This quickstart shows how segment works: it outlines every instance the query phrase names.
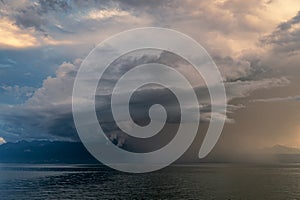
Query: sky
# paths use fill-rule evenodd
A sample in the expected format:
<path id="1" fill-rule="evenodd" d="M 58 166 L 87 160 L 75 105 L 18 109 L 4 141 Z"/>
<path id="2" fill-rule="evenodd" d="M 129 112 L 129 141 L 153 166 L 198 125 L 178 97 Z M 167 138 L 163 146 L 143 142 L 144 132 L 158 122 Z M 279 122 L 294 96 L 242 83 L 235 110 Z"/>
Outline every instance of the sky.
<path id="1" fill-rule="evenodd" d="M 41 139 L 77 141 L 78 137 L 73 123 L 71 106 L 73 84 L 78 69 L 84 59 L 97 44 L 110 36 L 129 29 L 144 27 L 162 27 L 177 30 L 193 38 L 205 48 L 219 68 L 224 82 L 228 99 L 228 110 L 224 129 L 216 149 L 222 151 L 239 151 L 279 144 L 300 148 L 300 86 L 300 2 L 292 0 L 255 0 L 251 1 L 233 0 L 216 0 L 208 1 L 184 0 L 163 1 L 153 0 L 143 1 L 137 0 L 89 1 L 1 0 L 0 6 L 0 143 Z M 187 64 L 180 62 L 176 56 L 163 52 L 150 52 L 143 54 L 135 54 L 122 58 L 114 64 L 117 69 L 128 66 L 133 62 L 140 64 L 152 61 L 171 62 L 178 61 L 178 67 L 185 71 Z M 125 144 L 130 147 L 131 141 L 121 134 L 105 119 L 109 138 L 117 140 L 116 144 L 120 146 Z M 201 121 L 205 130 L 210 112 L 205 90 L 201 84 L 198 88 L 202 95 L 198 101 L 203 105 Z M 98 91 L 99 103 L 96 110 L 100 113 L 104 113 L 107 105 L 106 99 L 101 99 L 104 91 Z M 113 70 L 106 73 L 108 82 L 118 77 L 121 70 Z M 165 90 L 156 89 L 162 97 L 162 103 L 170 104 Z M 143 95 L 154 91 L 145 88 L 144 93 L 137 100 L 143 101 Z M 186 70 L 187 74 L 193 74 Z"/>

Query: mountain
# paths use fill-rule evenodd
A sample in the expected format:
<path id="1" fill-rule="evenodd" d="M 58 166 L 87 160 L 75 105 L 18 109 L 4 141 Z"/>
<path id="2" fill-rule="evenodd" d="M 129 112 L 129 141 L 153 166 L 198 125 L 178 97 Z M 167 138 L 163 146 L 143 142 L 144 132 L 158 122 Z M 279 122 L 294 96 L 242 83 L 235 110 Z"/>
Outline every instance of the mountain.
<path id="1" fill-rule="evenodd" d="M 99 163 L 96 159 L 90 155 L 88 151 L 85 148 L 82 143 L 78 142 L 73 142 L 51 141 L 21 141 L 14 143 L 7 143 L 0 145 L 0 163 L 39 163 L 43 164 L 50 163 L 90 164 Z"/>
<path id="2" fill-rule="evenodd" d="M 277 164 L 296 163 L 300 163 L 300 149 L 292 147 L 290 147 L 282 145 L 273 145 L 275 146 L 261 148 L 246 152 L 241 151 L 241 152 L 232 153 L 232 154 L 227 152 L 223 153 L 218 152 L 210 154 L 209 156 L 204 159 L 202 159 L 206 162 L 213 162 L 236 163 L 243 163 L 266 164 Z"/>
<path id="3" fill-rule="evenodd" d="M 288 147 L 283 145 L 277 145 L 279 144 L 275 145 L 271 147 L 263 148 L 262 151 L 266 153 L 275 154 L 300 154 L 300 149 L 292 147 Z"/>
<path id="4" fill-rule="evenodd" d="M 260 150 L 262 155 L 268 156 L 272 158 L 274 162 L 281 163 L 300 163 L 300 149 L 292 147 L 288 147 L 283 145 L 278 145 L 278 144 L 271 147 L 267 147 Z"/>
<path id="5" fill-rule="evenodd" d="M 81 142 L 44 141 L 21 141 L 14 143 L 7 143 L 0 145 L 0 163 L 22 163 L 55 164 L 100 164 L 85 148 Z M 208 162 L 225 162 L 234 163 L 238 162 L 245 163 L 251 162 L 256 163 L 300 163 L 300 149 L 279 145 L 275 145 L 275 146 L 263 148 L 251 154 L 228 154 L 230 155 L 211 154 L 205 159 L 194 161 L 191 163 Z M 176 163 L 189 163 L 191 162 L 182 160 Z"/>

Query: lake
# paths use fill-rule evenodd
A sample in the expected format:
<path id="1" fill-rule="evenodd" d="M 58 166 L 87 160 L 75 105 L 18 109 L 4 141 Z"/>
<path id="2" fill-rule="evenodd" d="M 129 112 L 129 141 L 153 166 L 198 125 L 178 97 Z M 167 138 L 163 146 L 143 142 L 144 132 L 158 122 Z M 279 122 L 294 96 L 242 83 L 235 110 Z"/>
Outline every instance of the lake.
<path id="1" fill-rule="evenodd" d="M 133 174 L 123 173 L 113 170 L 101 165 L 32 165 L 10 164 L 0 164 L 0 200 L 17 199 L 232 199 L 270 199 L 274 200 L 279 199 L 300 199 L 300 165 L 296 164 L 282 165 L 258 165 L 210 164 L 184 165 L 173 165 L 159 171 L 143 174 Z"/>

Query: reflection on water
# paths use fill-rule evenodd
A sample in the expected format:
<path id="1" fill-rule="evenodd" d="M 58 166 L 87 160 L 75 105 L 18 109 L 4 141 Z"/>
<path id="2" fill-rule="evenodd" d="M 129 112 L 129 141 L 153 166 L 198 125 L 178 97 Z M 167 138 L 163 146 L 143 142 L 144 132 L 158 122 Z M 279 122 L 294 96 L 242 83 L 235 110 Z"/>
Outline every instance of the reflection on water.
<path id="1" fill-rule="evenodd" d="M 118 172 L 110 169 L 104 166 L 96 165 L 91 166 L 79 165 L 12 165 L 2 164 L 0 167 L 0 199 L 6 200 L 7 199 L 256 199 L 300 199 L 300 165 L 264 166 L 240 166 L 220 164 L 213 164 L 181 166 L 171 166 L 156 172 L 145 174 L 130 174 Z"/>

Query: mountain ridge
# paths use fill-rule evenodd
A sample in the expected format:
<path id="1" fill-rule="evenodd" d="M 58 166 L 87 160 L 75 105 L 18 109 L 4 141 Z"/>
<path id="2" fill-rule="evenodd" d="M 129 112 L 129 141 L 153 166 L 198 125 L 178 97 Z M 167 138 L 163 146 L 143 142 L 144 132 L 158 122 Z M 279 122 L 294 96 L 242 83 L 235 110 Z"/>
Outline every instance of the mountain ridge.
<path id="1" fill-rule="evenodd" d="M 264 153 L 279 154 L 300 154 L 300 149 L 295 147 L 291 147 L 279 144 L 275 144 L 277 145 L 274 145 L 270 147 L 265 147 L 260 150 L 264 152 Z"/>
<path id="2" fill-rule="evenodd" d="M 99 162 L 89 153 L 81 142 L 52 141 L 45 140 L 41 141 L 25 141 L 23 140 L 18 142 L 12 143 L 10 142 L 0 145 L 0 163 L 21 163 L 44 164 L 99 164 Z M 232 155 L 213 154 L 204 159 L 196 161 L 191 161 L 196 163 L 207 162 L 268 162 L 271 160 L 282 163 L 300 163 L 300 149 L 277 144 L 273 146 L 259 149 L 253 154 L 246 156 L 244 154 Z M 180 164 L 183 161 L 179 161 Z"/>
<path id="3" fill-rule="evenodd" d="M 0 145 L 0 162 L 5 163 L 74 163 L 78 164 L 83 163 L 83 164 L 87 163 L 90 164 L 98 162 L 85 148 L 81 142 L 75 142 L 53 141 L 27 141 L 23 140 L 15 143 L 10 142 Z"/>

